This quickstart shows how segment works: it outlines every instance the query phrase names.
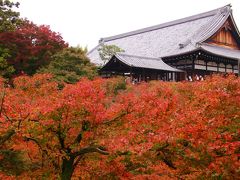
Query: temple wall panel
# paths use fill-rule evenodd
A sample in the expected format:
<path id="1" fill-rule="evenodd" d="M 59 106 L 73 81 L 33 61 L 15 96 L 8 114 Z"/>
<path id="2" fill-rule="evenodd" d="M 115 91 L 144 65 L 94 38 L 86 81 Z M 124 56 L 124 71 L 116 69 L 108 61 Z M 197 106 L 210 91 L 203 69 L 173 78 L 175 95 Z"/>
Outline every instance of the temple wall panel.
<path id="1" fill-rule="evenodd" d="M 230 19 L 228 19 L 220 29 L 219 31 L 206 41 L 207 43 L 220 46 L 238 50 L 240 49 L 240 45 L 237 43 L 236 38 L 235 36 L 234 38 L 233 32 L 237 32 L 236 31 Z"/>

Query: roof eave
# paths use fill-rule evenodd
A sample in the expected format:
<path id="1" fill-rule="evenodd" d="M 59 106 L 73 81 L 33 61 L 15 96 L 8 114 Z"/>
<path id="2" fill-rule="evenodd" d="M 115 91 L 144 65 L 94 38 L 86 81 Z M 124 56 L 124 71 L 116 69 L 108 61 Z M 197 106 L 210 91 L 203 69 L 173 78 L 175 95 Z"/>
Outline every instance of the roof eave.
<path id="1" fill-rule="evenodd" d="M 197 51 L 202 49 L 200 47 L 196 47 L 196 48 L 190 51 L 187 51 L 182 53 L 172 54 L 173 55 L 165 56 L 161 57 L 162 59 L 169 58 L 177 56 L 184 55 L 196 52 Z"/>
<path id="2" fill-rule="evenodd" d="M 237 26 L 232 13 L 231 11 L 230 16 L 230 17 L 233 23 L 235 29 L 240 39 L 240 32 Z"/>
<path id="3" fill-rule="evenodd" d="M 226 58 L 237 60 L 239 60 L 240 58 L 232 57 L 230 57 L 226 55 L 215 53 L 204 48 L 205 47 L 200 47 L 200 51 L 201 50 L 208 53 L 216 56 L 220 56 Z"/>
<path id="4" fill-rule="evenodd" d="M 116 58 L 122 63 L 130 67 L 135 68 L 148 69 L 157 70 L 171 72 L 184 72 L 183 70 L 177 69 L 170 66 L 165 63 L 160 59 L 159 60 L 164 64 L 170 67 L 166 70 L 166 69 L 153 68 L 138 66 L 131 64 L 124 60 L 125 59 L 121 57 L 121 53 L 120 55 L 118 54 L 114 54 L 116 55 L 113 55 L 111 59 L 100 69 L 100 71 L 104 71 L 104 68 L 115 58 Z M 156 60 L 159 58 L 155 58 Z"/>

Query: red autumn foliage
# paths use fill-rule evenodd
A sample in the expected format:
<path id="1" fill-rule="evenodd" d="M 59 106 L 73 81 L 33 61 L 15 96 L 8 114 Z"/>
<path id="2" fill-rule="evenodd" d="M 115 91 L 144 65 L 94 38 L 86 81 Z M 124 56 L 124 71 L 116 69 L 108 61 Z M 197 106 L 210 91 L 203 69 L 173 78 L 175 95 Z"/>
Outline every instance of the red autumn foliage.
<path id="1" fill-rule="evenodd" d="M 125 88 L 120 79 L 96 79 L 92 81 L 85 79 L 74 85 L 66 85 L 63 90 L 59 90 L 57 84 L 51 79 L 51 75 L 36 75 L 32 77 L 23 76 L 15 79 L 13 87 L 3 87 L 3 81 L 1 85 L 1 93 L 0 142 L 0 149 L 9 149 L 24 152 L 23 158 L 28 165 L 26 169 L 18 176 L 36 178 L 44 177 L 51 178 L 71 178 L 93 179 L 99 177 L 110 179 L 118 178 L 123 179 L 181 179 L 212 178 L 237 179 L 240 175 L 240 79 L 232 75 L 226 77 L 214 76 L 200 82 L 159 82 L 155 81 L 134 86 L 130 85 Z M 0 176 L 14 177 L 1 171 Z M 15 131 L 11 137 L 6 138 L 10 131 Z"/>
<path id="2" fill-rule="evenodd" d="M 64 41 L 59 33 L 52 31 L 49 26 L 43 25 L 38 26 L 32 22 L 25 20 L 17 29 L 13 31 L 9 31 L 0 33 L 0 44 L 5 48 L 9 50 L 10 57 L 7 59 L 9 64 L 13 65 L 17 72 L 18 73 L 24 72 L 28 74 L 32 74 L 40 67 L 49 63 L 51 55 L 59 51 L 68 46 Z"/>

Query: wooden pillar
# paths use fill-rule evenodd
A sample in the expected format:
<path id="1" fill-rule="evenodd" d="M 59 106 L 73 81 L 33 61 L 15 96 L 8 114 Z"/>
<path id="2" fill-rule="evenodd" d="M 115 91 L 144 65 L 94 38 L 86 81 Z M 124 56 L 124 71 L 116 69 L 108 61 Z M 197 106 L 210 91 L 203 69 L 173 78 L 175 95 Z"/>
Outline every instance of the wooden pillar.
<path id="1" fill-rule="evenodd" d="M 142 72 L 142 80 L 145 81 L 146 81 L 145 69 L 143 69 Z"/>
<path id="2" fill-rule="evenodd" d="M 188 79 L 188 74 L 187 74 L 187 71 L 184 72 L 184 79 L 183 80 L 187 80 Z M 176 73 L 176 74 L 179 74 L 179 77 L 182 73 Z M 182 79 L 181 80 L 182 80 Z"/>
<path id="3" fill-rule="evenodd" d="M 184 69 L 184 70 L 188 69 L 186 68 L 187 64 L 187 59 L 188 61 L 187 57 L 185 60 Z"/>
<path id="4" fill-rule="evenodd" d="M 197 54 L 196 59 L 192 58 L 192 75 L 193 77 L 193 72 L 195 68 L 194 63 L 194 61 L 198 59 L 198 55 Z"/>

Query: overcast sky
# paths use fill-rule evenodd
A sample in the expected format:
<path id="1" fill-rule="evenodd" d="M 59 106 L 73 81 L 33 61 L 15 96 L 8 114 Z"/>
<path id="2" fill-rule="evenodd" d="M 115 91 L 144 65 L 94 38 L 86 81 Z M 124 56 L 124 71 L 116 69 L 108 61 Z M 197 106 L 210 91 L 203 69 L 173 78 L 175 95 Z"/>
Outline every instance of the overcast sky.
<path id="1" fill-rule="evenodd" d="M 20 3 L 20 8 L 17 10 L 20 11 L 22 17 L 26 17 L 30 20 L 37 24 L 43 24 L 50 25 L 52 30 L 61 33 L 65 41 L 69 43 L 71 46 L 75 46 L 79 45 L 84 47 L 87 46 L 89 50 L 98 44 L 98 40 L 103 37 L 106 37 L 138 29 L 163 23 L 169 21 L 181 18 L 221 7 L 231 3 L 232 5 L 233 12 L 236 22 L 240 29 L 240 0 L 18 0 Z"/>

